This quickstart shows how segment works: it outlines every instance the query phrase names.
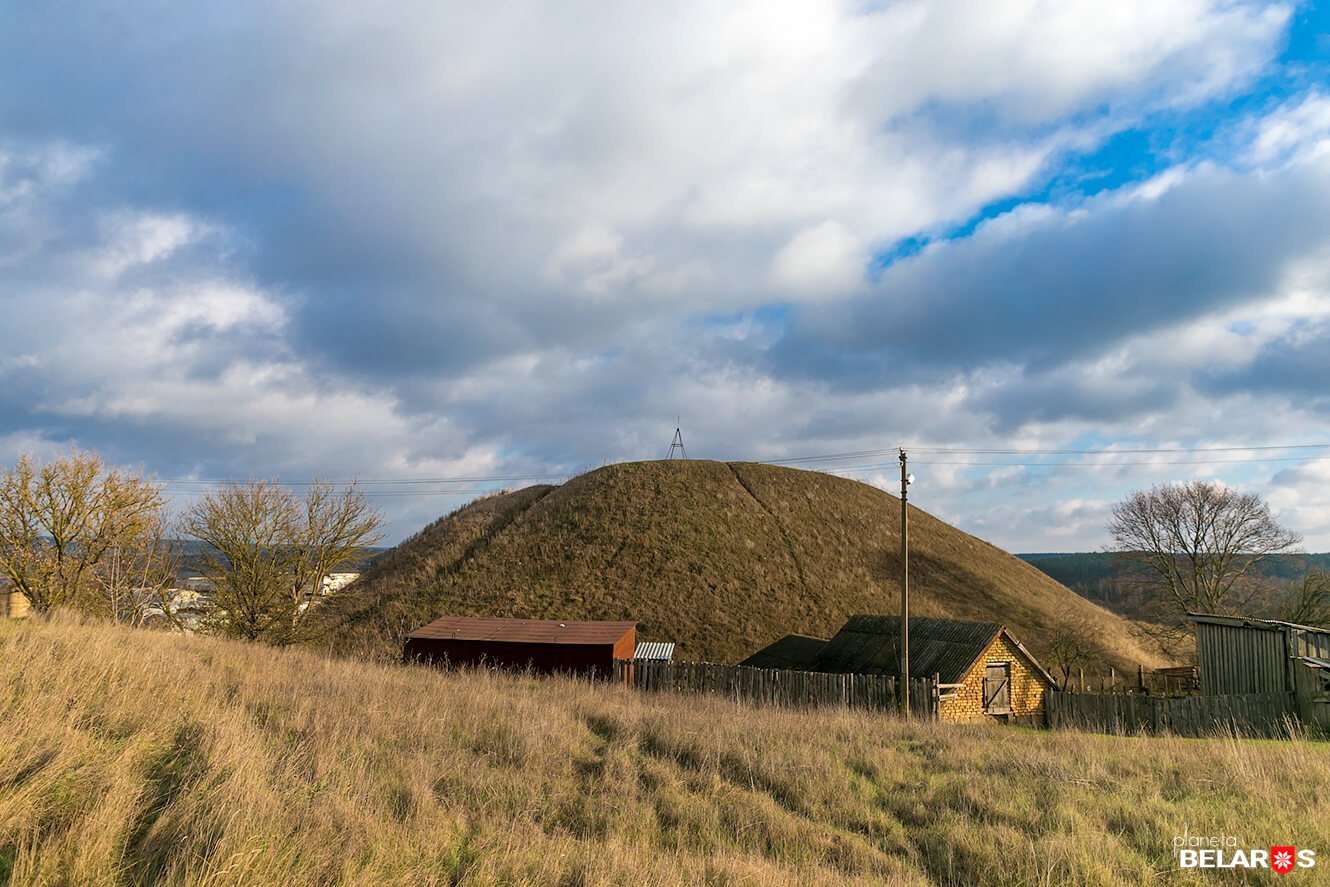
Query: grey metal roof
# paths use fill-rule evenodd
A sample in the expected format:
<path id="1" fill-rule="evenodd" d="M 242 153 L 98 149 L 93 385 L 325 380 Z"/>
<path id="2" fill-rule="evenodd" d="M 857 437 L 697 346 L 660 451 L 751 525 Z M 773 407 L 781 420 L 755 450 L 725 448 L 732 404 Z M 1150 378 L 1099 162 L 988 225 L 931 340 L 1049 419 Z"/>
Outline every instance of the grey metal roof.
<path id="1" fill-rule="evenodd" d="M 942 683 L 958 683 L 984 651 L 1002 631 L 1002 626 L 996 623 L 972 622 L 926 617 L 910 617 L 910 671 L 912 677 L 929 677 L 937 673 Z M 823 648 L 813 663 L 813 671 L 841 673 L 896 674 L 899 670 L 900 648 L 900 618 L 895 616 L 856 615 L 851 617 L 841 629 Z"/>
<path id="2" fill-rule="evenodd" d="M 810 670 L 816 658 L 828 642 L 819 638 L 795 634 L 791 634 L 783 637 L 754 653 L 738 664 L 742 666 L 771 669 Z"/>
<path id="3" fill-rule="evenodd" d="M 675 644 L 671 642 L 638 642 L 634 652 L 634 658 L 639 660 L 670 661 L 674 652 Z"/>
<path id="4" fill-rule="evenodd" d="M 1290 629 L 1325 634 L 1330 634 L 1330 629 L 1304 625 L 1277 620 L 1236 616 L 1225 616 L 1210 614 L 1188 613 L 1186 617 L 1191 622 L 1275 631 Z"/>

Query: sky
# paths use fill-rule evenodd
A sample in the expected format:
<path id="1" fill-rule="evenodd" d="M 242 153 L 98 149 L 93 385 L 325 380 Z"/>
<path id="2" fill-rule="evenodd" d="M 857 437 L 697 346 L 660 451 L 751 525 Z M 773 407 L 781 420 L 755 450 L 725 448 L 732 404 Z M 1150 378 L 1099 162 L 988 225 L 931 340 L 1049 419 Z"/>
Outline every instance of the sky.
<path id="1" fill-rule="evenodd" d="M 1147 485 L 1202 477 L 1260 493 L 1309 550 L 1330 550 L 1330 447 L 1330 372 L 1330 12 L 1307 3 L 1183 0 L 923 2 L 410 2 L 50 3 L 0 5 L 0 464 L 27 452 L 45 460 L 76 444 L 156 475 L 181 505 L 219 479 L 360 480 L 389 519 L 394 542 L 484 491 L 562 477 L 609 462 L 665 457 L 678 420 L 691 458 L 790 460 L 855 452 L 862 456 L 794 462 L 897 489 L 895 447 L 910 450 L 914 504 L 1014 552 L 1100 549 L 1112 503 Z"/>

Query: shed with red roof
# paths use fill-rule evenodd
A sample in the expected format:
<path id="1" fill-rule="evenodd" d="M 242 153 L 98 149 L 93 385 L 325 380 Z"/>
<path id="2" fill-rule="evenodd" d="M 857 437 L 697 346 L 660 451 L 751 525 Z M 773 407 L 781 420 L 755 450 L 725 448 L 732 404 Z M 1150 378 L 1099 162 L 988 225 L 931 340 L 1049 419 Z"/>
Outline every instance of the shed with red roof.
<path id="1" fill-rule="evenodd" d="M 545 673 L 595 674 L 605 677 L 612 676 L 614 659 L 632 659 L 636 640 L 637 622 L 585 621 L 444 616 L 407 635 L 403 652 L 405 661 L 452 666 L 479 666 L 509 668 Z"/>

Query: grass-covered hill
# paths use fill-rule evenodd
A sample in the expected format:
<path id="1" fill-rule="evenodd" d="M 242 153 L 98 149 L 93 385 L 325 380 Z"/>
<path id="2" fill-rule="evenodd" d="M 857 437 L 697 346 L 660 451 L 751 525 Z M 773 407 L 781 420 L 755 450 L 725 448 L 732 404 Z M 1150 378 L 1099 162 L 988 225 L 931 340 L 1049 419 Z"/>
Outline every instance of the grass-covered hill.
<path id="1" fill-rule="evenodd" d="M 323 605 L 334 650 L 397 655 L 400 634 L 444 614 L 639 621 L 641 638 L 678 642 L 680 658 L 735 662 L 788 632 L 830 637 L 850 614 L 898 612 L 900 500 L 867 484 L 825 474 L 749 463 L 677 460 L 609 465 L 556 487 L 538 486 L 482 499 L 434 523 L 377 560 L 348 593 Z M 912 613 L 1003 622 L 1038 654 L 1057 618 L 1077 615 L 1093 623 L 1105 661 L 1124 669 L 1156 661 L 1134 639 L 1125 621 L 1077 596 L 1025 562 L 918 509 L 911 509 Z"/>
<path id="2" fill-rule="evenodd" d="M 0 885 L 440 885 L 903 885 L 1241 883 L 1241 873 L 1210 871 L 1201 879 L 1181 877 L 1170 854 L 1174 834 L 1236 835 L 1246 847 L 1277 843 L 1325 849 L 1330 811 L 1330 760 L 1318 743 L 1116 737 L 998 727 L 903 723 L 888 715 L 832 710 L 805 712 L 746 708 L 706 697 L 649 696 L 606 685 L 324 658 L 312 651 L 86 624 L 0 622 Z"/>

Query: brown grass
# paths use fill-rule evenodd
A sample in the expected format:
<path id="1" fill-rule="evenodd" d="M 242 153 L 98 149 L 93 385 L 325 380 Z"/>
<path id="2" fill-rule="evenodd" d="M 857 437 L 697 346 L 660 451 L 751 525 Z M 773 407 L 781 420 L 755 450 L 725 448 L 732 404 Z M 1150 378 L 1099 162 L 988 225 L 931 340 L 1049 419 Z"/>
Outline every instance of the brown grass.
<path id="1" fill-rule="evenodd" d="M 536 487 L 484 499 L 429 526 L 376 563 L 350 592 L 326 608 L 339 651 L 373 651 L 390 658 L 400 651 L 398 636 L 441 615 L 490 615 L 547 618 L 629 619 L 639 622 L 641 638 L 679 642 L 680 657 L 733 663 L 788 632 L 830 637 L 852 613 L 896 613 L 899 599 L 899 500 L 866 484 L 820 473 L 748 463 L 676 460 L 609 465 L 557 487 Z M 1002 622 L 1039 655 L 1056 619 L 1078 615 L 1092 627 L 1104 663 L 1125 672 L 1160 663 L 1135 640 L 1126 620 L 1084 600 L 1030 565 L 919 510 L 911 508 L 912 605 L 916 614 Z"/>
<path id="2" fill-rule="evenodd" d="M 1173 868 L 1170 846 L 1174 834 L 1235 834 L 1246 847 L 1288 843 L 1330 853 L 1330 759 L 1316 743 L 1128 738 L 905 723 L 863 713 L 756 710 L 696 697 L 645 697 L 624 689 L 570 681 L 433 671 L 322 658 L 313 653 L 59 621 L 0 625 L 0 884 L 644 884 L 1137 884 L 1189 882 Z M 1193 883 L 1236 883 L 1242 875 L 1206 872 Z"/>

